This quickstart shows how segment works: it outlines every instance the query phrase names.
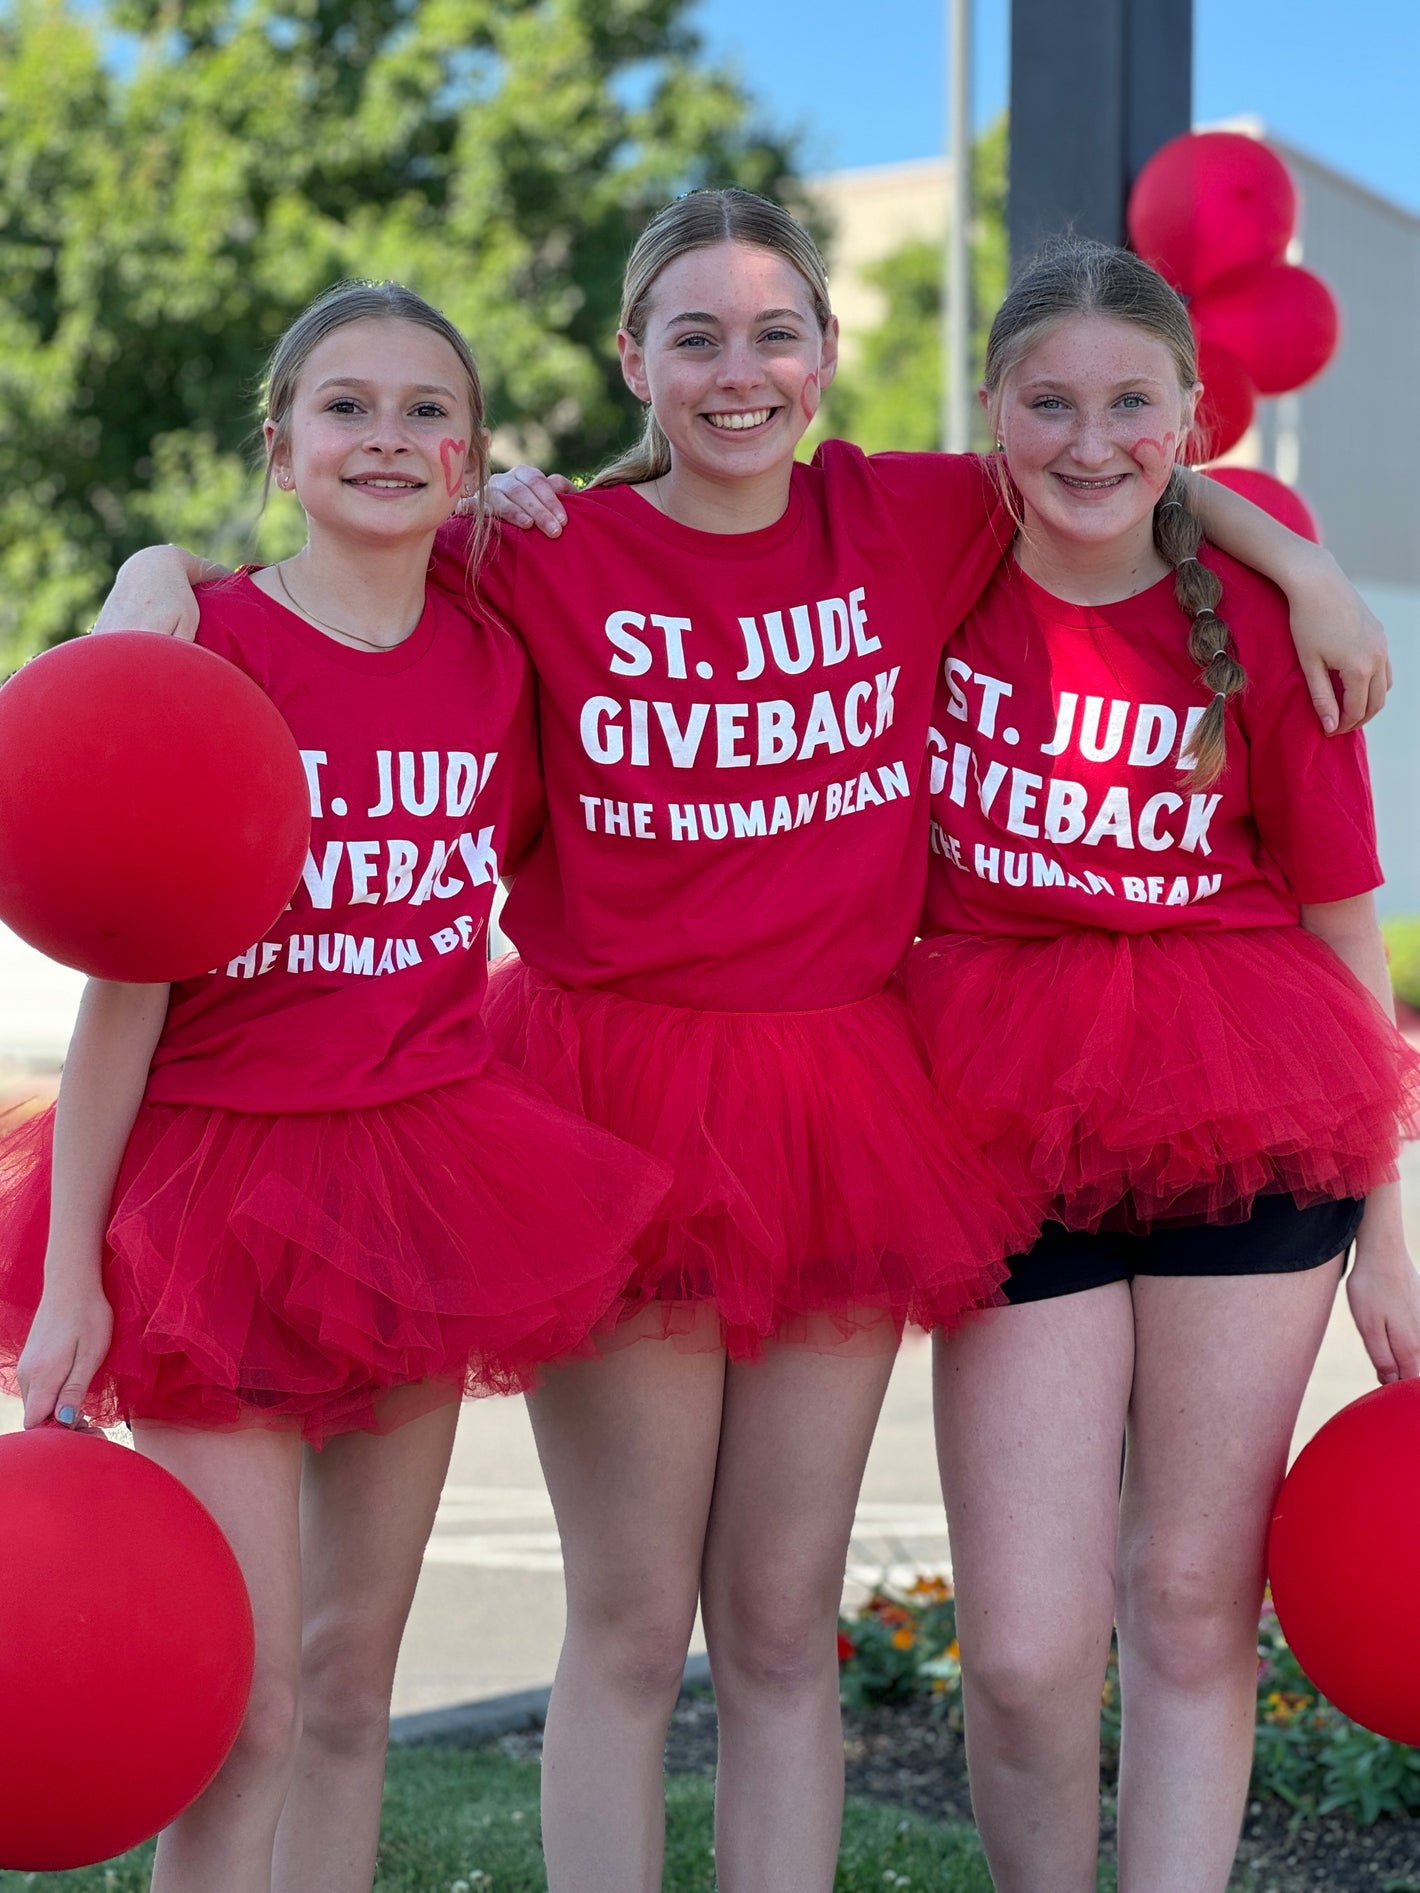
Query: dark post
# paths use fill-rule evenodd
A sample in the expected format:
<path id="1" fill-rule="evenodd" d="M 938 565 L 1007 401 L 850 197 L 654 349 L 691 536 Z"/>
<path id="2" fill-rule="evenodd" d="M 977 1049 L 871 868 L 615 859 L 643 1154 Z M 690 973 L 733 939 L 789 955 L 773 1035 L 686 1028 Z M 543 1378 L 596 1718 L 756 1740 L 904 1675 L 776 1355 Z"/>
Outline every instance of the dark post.
<path id="1" fill-rule="evenodd" d="M 1013 0 L 1011 30 L 1009 233 L 1013 267 L 1029 257 L 1046 237 L 1066 230 L 1112 242 L 1124 241 L 1124 215 L 1129 189 L 1150 154 L 1191 126 L 1192 0 Z"/>

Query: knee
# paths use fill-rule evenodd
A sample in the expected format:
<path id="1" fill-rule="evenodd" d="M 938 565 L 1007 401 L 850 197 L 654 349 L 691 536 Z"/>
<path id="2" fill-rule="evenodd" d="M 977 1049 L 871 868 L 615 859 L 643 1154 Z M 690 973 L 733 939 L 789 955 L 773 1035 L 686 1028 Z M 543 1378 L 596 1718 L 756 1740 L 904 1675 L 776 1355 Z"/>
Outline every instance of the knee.
<path id="1" fill-rule="evenodd" d="M 393 1678 L 391 1662 L 375 1649 L 356 1621 L 328 1621 L 308 1631 L 303 1641 L 301 1698 L 303 1735 L 333 1753 L 355 1756 L 383 1750 L 388 1738 L 389 1714 Z"/>
<path id="2" fill-rule="evenodd" d="M 1191 1555 L 1187 1547 L 1163 1548 L 1129 1563 L 1121 1573 L 1118 1618 L 1122 1665 L 1139 1664 L 1179 1689 L 1196 1688 L 1255 1660 L 1257 1625 L 1262 1593 L 1262 1572 L 1248 1573 L 1210 1557 Z"/>
<path id="3" fill-rule="evenodd" d="M 707 1607 L 707 1639 L 718 1693 L 751 1691 L 760 1696 L 793 1697 L 821 1687 L 828 1676 L 836 1694 L 837 1660 L 835 1634 L 839 1597 L 837 1583 L 829 1593 L 819 1587 L 777 1584 L 767 1577 L 763 1585 L 737 1592 L 720 1610 Z"/>
<path id="4" fill-rule="evenodd" d="M 1016 1742 L 1025 1750 L 1050 1745 L 1054 1738 L 1070 1743 L 1079 1717 L 1097 1718 L 1108 1653 L 1108 1641 L 1073 1624 L 1034 1621 L 1013 1623 L 995 1622 L 962 1635 L 962 1657 L 968 1717 L 988 1715 L 999 1740 Z"/>
<path id="5" fill-rule="evenodd" d="M 563 1662 L 594 1671 L 600 1687 L 610 1690 L 625 1703 L 673 1705 L 680 1692 L 694 1618 L 693 1609 L 658 1608 L 654 1602 L 633 1593 L 626 1598 L 594 1604 L 583 1600 L 569 1600 L 568 1630 Z"/>
<path id="6" fill-rule="evenodd" d="M 258 1667 L 242 1724 L 224 1767 L 258 1775 L 278 1774 L 292 1765 L 301 1736 L 302 1720 L 299 1691 L 294 1676 L 265 1674 Z"/>

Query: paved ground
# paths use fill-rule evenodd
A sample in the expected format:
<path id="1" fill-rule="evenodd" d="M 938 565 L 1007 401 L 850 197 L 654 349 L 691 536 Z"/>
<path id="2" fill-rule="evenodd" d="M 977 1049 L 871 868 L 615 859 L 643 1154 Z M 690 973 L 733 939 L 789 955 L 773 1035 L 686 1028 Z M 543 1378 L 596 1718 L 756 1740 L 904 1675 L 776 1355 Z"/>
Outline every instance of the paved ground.
<path id="1" fill-rule="evenodd" d="M 451 1474 L 425 1561 L 421 1585 L 400 1665 L 395 1702 L 397 1714 L 433 1709 L 545 1685 L 551 1678 L 562 1631 L 561 1565 L 553 1522 L 521 1402 L 485 1402 L 469 1406 L 462 1418 Z M 928 1346 L 918 1341 L 906 1344 L 894 1375 L 866 1475 L 850 1557 L 849 1585 L 946 1567 L 950 1555 L 932 1456 Z M 0 1045 L 16 1063 L 44 1069 L 64 1048 L 81 980 L 47 964 L 0 930 Z M 1333 1318 L 1298 1427 L 1298 1446 L 1331 1414 L 1375 1383 L 1342 1302 Z M 1420 1257 L 1420 1146 L 1406 1158 L 1408 1214 L 1413 1251 Z M 18 1423 L 17 1405 L 0 1397 L 0 1431 Z"/>

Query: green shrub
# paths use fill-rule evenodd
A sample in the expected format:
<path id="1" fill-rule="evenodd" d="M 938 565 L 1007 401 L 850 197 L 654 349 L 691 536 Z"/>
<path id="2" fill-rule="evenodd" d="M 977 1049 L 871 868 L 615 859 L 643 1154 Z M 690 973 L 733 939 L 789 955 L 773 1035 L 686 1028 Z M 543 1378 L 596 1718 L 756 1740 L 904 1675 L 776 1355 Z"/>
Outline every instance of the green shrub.
<path id="1" fill-rule="evenodd" d="M 1420 1750 L 1386 1740 L 1361 1727 L 1321 1697 L 1298 1666 L 1269 1602 L 1258 1626 L 1258 1709 L 1252 1784 L 1253 1796 L 1274 1796 L 1304 1815 L 1338 1812 L 1367 1827 L 1383 1816 L 1420 1814 Z M 944 1578 L 922 1578 L 905 1594 L 880 1587 L 858 1613 L 840 1620 L 839 1645 L 841 1688 L 844 1705 L 852 1710 L 930 1697 L 934 1712 L 961 1726 L 961 1677 L 952 1586 Z M 1101 1743 L 1107 1767 L 1116 1764 L 1121 1733 L 1117 1660 L 1111 1651 L 1101 1696 Z"/>
<path id="2" fill-rule="evenodd" d="M 1406 917 L 1383 921 L 1381 930 L 1386 949 L 1392 986 L 1397 997 L 1413 1008 L 1420 1010 L 1420 918 Z"/>

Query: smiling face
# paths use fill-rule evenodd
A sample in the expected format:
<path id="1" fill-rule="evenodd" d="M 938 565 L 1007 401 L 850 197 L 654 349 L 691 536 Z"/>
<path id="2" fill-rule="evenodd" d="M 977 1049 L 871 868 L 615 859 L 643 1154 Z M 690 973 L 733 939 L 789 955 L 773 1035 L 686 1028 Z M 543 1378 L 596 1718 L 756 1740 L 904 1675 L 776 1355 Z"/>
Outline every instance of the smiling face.
<path id="1" fill-rule="evenodd" d="M 1068 558 L 1071 547 L 1097 554 L 1116 545 L 1123 556 L 1132 556 L 1152 541 L 1152 514 L 1186 441 L 1200 388 L 1181 388 L 1176 358 L 1165 342 L 1134 323 L 1102 314 L 1065 315 L 1046 328 L 1003 377 L 998 400 L 990 400 L 1007 466 L 1024 504 L 1023 532 Z"/>
<path id="2" fill-rule="evenodd" d="M 278 482 L 293 487 L 313 527 L 391 542 L 432 534 L 451 513 L 464 488 L 475 424 L 465 370 L 449 341 L 421 324 L 395 317 L 361 318 L 334 329 L 313 348 L 301 368 L 286 416 L 264 423 L 269 462 Z"/>
<path id="3" fill-rule="evenodd" d="M 650 402 L 671 447 L 673 477 L 716 484 L 781 477 L 786 484 L 796 445 L 813 418 L 837 362 L 837 325 L 821 330 L 807 281 L 783 256 L 755 245 L 729 240 L 680 255 L 655 277 L 641 339 L 624 328 L 618 334 L 624 377 L 638 399 Z"/>

